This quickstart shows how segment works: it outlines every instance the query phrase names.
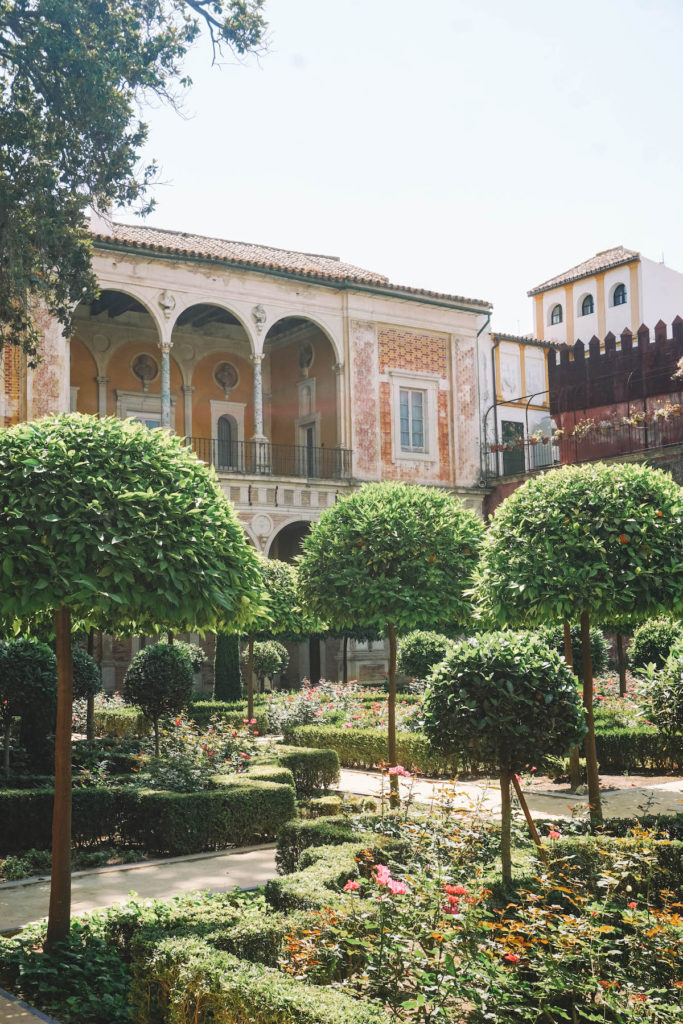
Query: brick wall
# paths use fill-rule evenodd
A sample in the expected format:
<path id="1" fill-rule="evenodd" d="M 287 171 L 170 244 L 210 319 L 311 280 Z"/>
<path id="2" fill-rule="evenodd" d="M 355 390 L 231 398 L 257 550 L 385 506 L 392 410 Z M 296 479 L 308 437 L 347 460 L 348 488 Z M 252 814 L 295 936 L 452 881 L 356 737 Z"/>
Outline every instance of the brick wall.
<path id="1" fill-rule="evenodd" d="M 434 461 L 394 460 L 392 452 L 392 423 L 399 410 L 392 408 L 392 386 L 388 380 L 382 378 L 379 387 L 380 440 L 383 478 L 450 483 L 453 475 L 450 454 L 449 409 L 448 395 L 450 384 L 449 374 L 448 341 L 446 336 L 428 332 L 420 332 L 410 328 L 380 325 L 377 329 L 377 355 L 380 378 L 385 377 L 393 370 L 399 371 L 431 374 L 439 378 L 436 416 L 437 426 L 437 443 Z"/>
<path id="2" fill-rule="evenodd" d="M 0 426 L 7 427 L 19 422 L 22 412 L 22 393 L 23 389 L 22 368 L 23 356 L 19 348 L 15 346 L 6 346 L 0 354 Z"/>

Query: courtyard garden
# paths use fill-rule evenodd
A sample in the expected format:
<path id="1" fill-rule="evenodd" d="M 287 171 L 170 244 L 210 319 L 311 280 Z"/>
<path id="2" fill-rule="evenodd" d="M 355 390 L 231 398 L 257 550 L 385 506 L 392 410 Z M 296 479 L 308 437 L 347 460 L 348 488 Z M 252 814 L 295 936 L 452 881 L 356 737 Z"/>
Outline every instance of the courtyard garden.
<path id="1" fill-rule="evenodd" d="M 13 428 L 0 437 L 7 500 L 0 540 L 1 591 L 0 693 L 4 754 L 0 801 L 0 872 L 7 881 L 51 871 L 49 920 L 0 939 L 0 985 L 68 1024 L 230 1024 L 380 1024 L 384 1022 L 670 1022 L 683 1019 L 682 815 L 653 816 L 645 805 L 627 818 L 609 818 L 601 803 L 611 781 L 674 779 L 683 772 L 683 503 L 672 479 L 646 467 L 573 467 L 530 480 L 504 502 L 486 529 L 477 516 L 445 491 L 398 484 L 367 485 L 322 513 L 294 567 L 266 561 L 249 548 L 213 474 L 167 434 L 113 421 L 71 416 Z M 72 868 L 198 854 L 275 840 L 278 875 L 256 892 L 201 893 L 154 901 L 134 899 L 105 911 L 70 918 Z M 272 695 L 259 693 L 253 682 L 277 673 L 287 655 L 281 641 L 326 631 L 341 637 L 374 631 L 389 642 L 386 685 L 326 682 Z M 212 701 L 193 693 L 193 675 L 204 654 L 178 636 L 207 629 L 224 638 L 222 658 L 242 636 L 246 687 L 229 702 L 217 683 Z M 128 669 L 120 694 L 103 694 L 98 666 L 86 650 L 94 629 L 148 637 Z M 529 810 L 534 789 L 552 787 L 586 797 L 546 818 Z M 377 793 L 357 799 L 339 790 L 340 767 L 373 771 Z M 630 674 L 608 663 L 607 634 L 632 635 Z M 463 801 L 457 785 L 473 779 L 496 789 L 495 812 L 481 800 Z M 419 779 L 443 779 L 425 800 Z"/>

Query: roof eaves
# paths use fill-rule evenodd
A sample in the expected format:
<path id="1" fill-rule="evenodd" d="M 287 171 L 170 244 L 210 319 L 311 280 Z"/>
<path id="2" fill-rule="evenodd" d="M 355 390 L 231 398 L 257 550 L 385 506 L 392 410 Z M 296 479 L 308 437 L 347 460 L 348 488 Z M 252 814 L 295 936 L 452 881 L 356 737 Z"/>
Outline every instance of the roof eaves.
<path id="1" fill-rule="evenodd" d="M 343 274 L 336 275 L 320 270 L 294 268 L 275 263 L 236 257 L 228 257 L 170 246 L 163 246 L 155 243 L 130 240 L 94 233 L 93 237 L 94 245 L 122 251 L 134 250 L 152 252 L 177 258 L 182 257 L 263 271 L 297 279 L 304 277 L 325 284 L 329 282 L 345 287 L 350 284 L 362 290 L 369 290 L 386 294 L 409 295 L 415 298 L 453 304 L 461 303 L 478 307 L 482 310 L 493 309 L 491 302 L 431 291 L 426 289 L 392 284 L 382 277 L 363 277 L 359 275 Z"/>
<path id="2" fill-rule="evenodd" d="M 528 291 L 527 295 L 531 297 L 576 281 L 591 277 L 617 267 L 639 261 L 641 257 L 639 253 L 627 256 L 605 264 L 601 267 L 575 274 L 568 273 L 556 279 L 552 278 L 540 285 Z"/>

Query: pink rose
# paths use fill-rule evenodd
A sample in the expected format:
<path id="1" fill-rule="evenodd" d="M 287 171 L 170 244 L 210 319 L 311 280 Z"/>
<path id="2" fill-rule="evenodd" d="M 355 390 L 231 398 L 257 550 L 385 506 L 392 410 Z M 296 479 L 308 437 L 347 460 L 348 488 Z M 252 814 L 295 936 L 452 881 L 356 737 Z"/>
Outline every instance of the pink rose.
<path id="1" fill-rule="evenodd" d="M 360 883 L 355 880 L 349 879 L 343 888 L 343 891 L 354 891 L 360 889 Z"/>

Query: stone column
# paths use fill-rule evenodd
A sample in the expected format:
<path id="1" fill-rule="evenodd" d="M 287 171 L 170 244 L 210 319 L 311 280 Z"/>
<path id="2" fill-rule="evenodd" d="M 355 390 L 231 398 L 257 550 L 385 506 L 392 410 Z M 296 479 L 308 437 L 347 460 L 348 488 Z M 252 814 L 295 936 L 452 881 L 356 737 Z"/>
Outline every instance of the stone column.
<path id="1" fill-rule="evenodd" d="M 171 424 L 171 406 L 170 383 L 170 359 L 171 341 L 164 340 L 160 343 L 161 351 L 161 416 L 160 425 L 162 429 L 170 430 Z"/>
<path id="2" fill-rule="evenodd" d="M 96 380 L 98 387 L 98 413 L 99 417 L 106 417 L 107 413 L 107 387 L 110 381 L 110 378 L 106 376 L 97 376 Z"/>
<path id="3" fill-rule="evenodd" d="M 192 385 L 182 386 L 182 390 L 184 398 L 184 431 L 186 437 L 192 437 L 192 395 L 195 389 Z"/>
<path id="4" fill-rule="evenodd" d="M 254 369 L 254 379 L 253 383 L 254 391 L 254 431 L 253 440 L 265 440 L 263 421 L 263 396 L 262 367 L 263 353 L 250 356 Z"/>

